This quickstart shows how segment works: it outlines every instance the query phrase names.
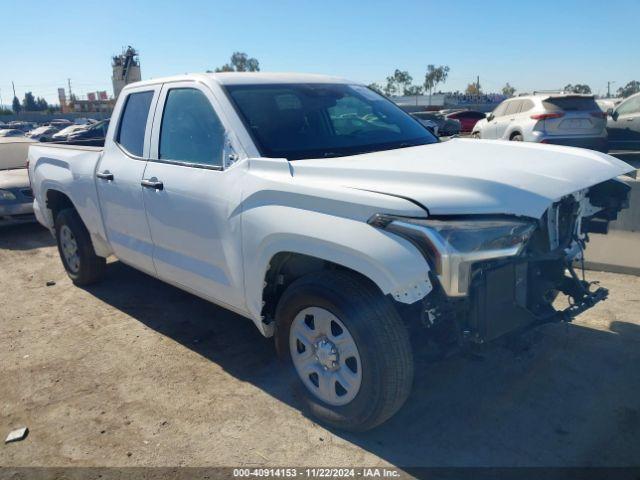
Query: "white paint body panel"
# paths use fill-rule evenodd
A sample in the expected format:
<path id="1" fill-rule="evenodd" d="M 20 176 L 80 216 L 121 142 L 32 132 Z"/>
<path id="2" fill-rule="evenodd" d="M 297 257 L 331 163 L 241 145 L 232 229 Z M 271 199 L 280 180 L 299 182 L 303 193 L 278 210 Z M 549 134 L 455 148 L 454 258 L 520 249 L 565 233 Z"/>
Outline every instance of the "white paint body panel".
<path id="1" fill-rule="evenodd" d="M 409 304 L 430 293 L 427 262 L 412 244 L 400 237 L 367 225 L 367 220 L 376 213 L 418 217 L 464 214 L 509 214 L 539 218 L 555 199 L 632 170 L 628 165 L 610 156 L 580 149 L 519 143 L 453 140 L 445 143 L 331 159 L 293 161 L 262 158 L 221 87 L 224 83 L 261 82 L 347 82 L 329 77 L 246 73 L 240 74 L 191 75 L 143 82 L 124 88 L 116 106 L 104 150 L 97 148 L 37 145 L 29 148 L 30 170 L 35 197 L 34 206 L 38 220 L 51 229 L 54 223 L 45 201 L 48 190 L 58 190 L 70 198 L 91 234 L 98 255 L 116 254 L 123 261 L 184 289 L 252 319 L 264 335 L 271 332 L 261 321 L 263 282 L 273 256 L 284 251 L 314 256 L 348 267 L 370 278 L 383 292 Z M 165 89 L 184 85 L 204 91 L 220 118 L 239 160 L 221 171 L 157 162 L 161 100 Z M 145 138 L 144 158 L 129 158 L 112 139 L 127 92 L 156 90 Z M 163 181 L 163 191 L 141 188 L 140 180 L 153 177 Z M 114 174 L 114 182 L 97 179 L 95 173 L 107 169 Z"/>

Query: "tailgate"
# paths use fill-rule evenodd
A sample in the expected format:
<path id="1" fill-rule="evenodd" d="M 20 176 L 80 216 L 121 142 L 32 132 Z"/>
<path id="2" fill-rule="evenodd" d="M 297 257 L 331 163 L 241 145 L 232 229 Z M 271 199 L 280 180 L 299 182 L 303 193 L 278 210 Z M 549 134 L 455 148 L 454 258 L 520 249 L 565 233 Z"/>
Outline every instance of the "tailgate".
<path id="1" fill-rule="evenodd" d="M 587 96 L 563 96 L 559 97 L 551 97 L 543 101 L 546 110 L 550 113 L 557 113 L 561 115 L 557 118 L 548 118 L 544 120 L 544 128 L 546 132 L 552 135 L 585 135 L 598 136 L 604 133 L 606 126 L 606 120 L 605 115 L 598 106 L 593 97 Z"/>

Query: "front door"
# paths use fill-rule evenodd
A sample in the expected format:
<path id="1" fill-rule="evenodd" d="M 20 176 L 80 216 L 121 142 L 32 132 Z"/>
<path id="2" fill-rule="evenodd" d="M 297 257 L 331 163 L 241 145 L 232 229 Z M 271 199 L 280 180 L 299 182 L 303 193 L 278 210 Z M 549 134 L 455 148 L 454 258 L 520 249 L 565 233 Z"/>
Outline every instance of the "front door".
<path id="1" fill-rule="evenodd" d="M 96 181 L 107 238 L 116 256 L 122 261 L 151 274 L 155 274 L 152 258 L 152 243 L 144 208 L 141 182 L 149 153 L 150 133 L 155 102 L 160 91 L 160 86 L 144 87 L 129 91 L 123 102 L 119 121 L 114 130 L 114 135 L 105 142 L 104 152 L 96 171 Z"/>
<path id="2" fill-rule="evenodd" d="M 243 272 L 241 252 L 240 217 L 232 205 L 239 205 L 241 192 L 239 178 L 242 174 L 241 164 L 225 170 L 223 160 L 227 138 L 215 97 L 207 87 L 195 82 L 165 84 L 161 94 L 153 127 L 152 154 L 144 173 L 144 201 L 153 244 L 153 260 L 159 277 L 199 295 L 229 306 L 244 309 Z"/>

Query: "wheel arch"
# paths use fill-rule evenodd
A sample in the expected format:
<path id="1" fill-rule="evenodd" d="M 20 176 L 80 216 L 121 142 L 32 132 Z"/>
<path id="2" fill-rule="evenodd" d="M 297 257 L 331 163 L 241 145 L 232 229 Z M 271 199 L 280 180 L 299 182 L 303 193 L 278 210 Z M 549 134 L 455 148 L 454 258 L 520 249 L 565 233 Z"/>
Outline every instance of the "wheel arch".
<path id="1" fill-rule="evenodd" d="M 59 189 L 54 188 L 50 188 L 45 192 L 45 197 L 47 214 L 50 218 L 52 224 L 53 224 L 58 213 L 64 209 L 70 208 L 77 211 L 77 209 L 68 195 Z"/>
<path id="2" fill-rule="evenodd" d="M 400 238 L 392 240 L 399 242 L 397 251 L 389 253 L 389 258 L 383 259 L 372 256 L 368 252 L 354 251 L 344 245 L 338 245 L 316 239 L 304 243 L 299 241 L 293 242 L 286 248 L 274 249 L 264 256 L 254 276 L 246 276 L 247 305 L 253 317 L 264 335 L 270 337 L 273 333 L 273 318 L 279 299 L 288 286 L 294 281 L 304 275 L 329 270 L 348 271 L 374 287 L 384 295 L 389 295 L 396 301 L 407 304 L 414 303 L 428 294 L 432 287 L 428 277 L 429 267 L 426 261 L 412 245 Z M 398 254 L 402 254 L 405 258 L 398 258 Z"/>
<path id="3" fill-rule="evenodd" d="M 519 127 L 515 127 L 509 134 L 509 140 L 511 140 L 515 137 L 514 136 L 518 135 L 522 136 L 523 135 L 520 128 Z"/>
<path id="4" fill-rule="evenodd" d="M 60 186 L 53 186 L 46 187 L 44 197 L 45 203 L 45 207 L 41 212 L 50 228 L 53 231 L 55 220 L 59 212 L 65 209 L 72 209 L 77 212 L 81 220 L 89 232 L 94 249 L 97 255 L 104 257 L 108 257 L 112 253 L 108 244 L 88 228 L 90 224 L 83 218 L 85 210 L 77 207 L 70 196 Z"/>

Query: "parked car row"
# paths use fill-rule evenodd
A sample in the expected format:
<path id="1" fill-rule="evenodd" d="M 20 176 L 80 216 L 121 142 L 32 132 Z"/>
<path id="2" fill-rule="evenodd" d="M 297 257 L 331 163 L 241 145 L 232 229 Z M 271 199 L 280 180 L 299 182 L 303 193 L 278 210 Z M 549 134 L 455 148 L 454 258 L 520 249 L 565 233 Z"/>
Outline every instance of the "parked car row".
<path id="1" fill-rule="evenodd" d="M 77 119 L 75 123 L 65 119 L 54 119 L 45 124 L 39 125 L 28 122 L 12 122 L 0 125 L 0 137 L 19 137 L 23 136 L 30 139 L 42 142 L 73 142 L 91 145 L 102 145 L 108 126 L 109 120 L 98 121 L 93 119 Z"/>
<path id="2" fill-rule="evenodd" d="M 640 94 L 634 95 L 622 101 L 616 106 L 603 111 L 593 95 L 583 95 L 568 93 L 543 93 L 511 98 L 502 102 L 484 119 L 475 124 L 471 133 L 475 138 L 533 142 L 580 147 L 606 152 L 610 150 L 640 150 Z"/>

